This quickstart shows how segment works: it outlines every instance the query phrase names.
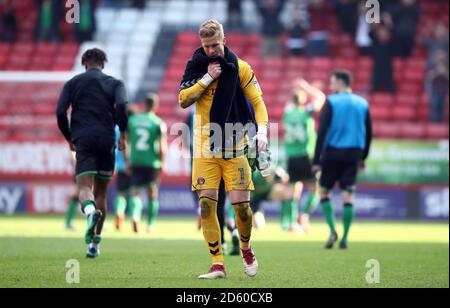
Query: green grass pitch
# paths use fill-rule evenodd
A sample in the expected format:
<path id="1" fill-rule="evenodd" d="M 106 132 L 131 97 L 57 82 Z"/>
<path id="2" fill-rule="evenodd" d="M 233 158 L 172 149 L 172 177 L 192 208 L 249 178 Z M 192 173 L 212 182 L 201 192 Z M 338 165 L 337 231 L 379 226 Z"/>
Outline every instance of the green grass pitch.
<path id="1" fill-rule="evenodd" d="M 113 229 L 112 220 L 108 223 L 101 248 L 102 255 L 96 260 L 84 259 L 86 248 L 82 239 L 84 221 L 81 217 L 76 221 L 77 233 L 63 230 L 63 218 L 56 216 L 20 216 L 10 217 L 0 216 L 0 287 L 130 287 L 153 288 L 165 287 L 174 288 L 221 288 L 344 287 L 369 288 L 398 287 L 449 287 L 449 223 L 432 224 L 412 222 L 356 222 L 350 236 L 350 249 L 346 251 L 335 250 L 327 251 L 322 248 L 327 235 L 327 228 L 322 221 L 313 221 L 311 232 L 307 235 L 283 233 L 276 221 L 270 221 L 265 229 L 254 231 L 253 243 L 260 265 L 258 276 L 252 279 L 244 275 L 241 257 L 226 257 L 227 279 L 215 281 L 200 281 L 196 279 L 197 275 L 205 273 L 208 269 L 210 262 L 201 232 L 197 231 L 194 218 L 160 218 L 157 222 L 155 231 L 152 235 L 142 234 L 137 236 L 131 233 L 131 227 L 127 223 L 125 232 L 119 233 Z M 70 284 L 66 283 L 66 262 L 71 259 L 80 260 L 80 284 Z M 380 284 L 367 284 L 366 275 L 369 270 L 366 266 L 367 260 L 376 259 L 380 265 Z"/>

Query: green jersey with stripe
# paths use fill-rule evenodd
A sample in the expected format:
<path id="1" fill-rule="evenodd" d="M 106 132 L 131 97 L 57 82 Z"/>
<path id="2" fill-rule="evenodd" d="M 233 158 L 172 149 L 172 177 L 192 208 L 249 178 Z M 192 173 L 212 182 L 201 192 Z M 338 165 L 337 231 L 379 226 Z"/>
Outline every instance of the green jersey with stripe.
<path id="1" fill-rule="evenodd" d="M 287 157 L 293 157 L 306 156 L 310 153 L 316 138 L 314 118 L 311 116 L 311 112 L 303 108 L 294 107 L 287 109 L 283 117 L 285 144 L 285 149 Z"/>
<path id="2" fill-rule="evenodd" d="M 128 130 L 130 145 L 130 162 L 131 166 L 150 167 L 157 169 L 161 168 L 160 150 L 161 144 L 163 121 L 153 113 L 145 113 L 130 117 L 128 124 Z"/>

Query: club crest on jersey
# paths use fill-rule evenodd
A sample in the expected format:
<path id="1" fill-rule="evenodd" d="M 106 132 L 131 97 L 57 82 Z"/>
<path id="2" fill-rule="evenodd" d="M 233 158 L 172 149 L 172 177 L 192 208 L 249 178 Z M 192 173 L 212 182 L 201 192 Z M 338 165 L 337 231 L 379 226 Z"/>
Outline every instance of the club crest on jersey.
<path id="1" fill-rule="evenodd" d="M 255 79 L 254 81 L 254 85 L 256 89 L 260 92 L 262 92 L 261 88 L 258 81 Z"/>
<path id="2" fill-rule="evenodd" d="M 198 185 L 204 185 L 206 182 L 205 178 L 203 177 L 199 177 L 197 181 Z"/>

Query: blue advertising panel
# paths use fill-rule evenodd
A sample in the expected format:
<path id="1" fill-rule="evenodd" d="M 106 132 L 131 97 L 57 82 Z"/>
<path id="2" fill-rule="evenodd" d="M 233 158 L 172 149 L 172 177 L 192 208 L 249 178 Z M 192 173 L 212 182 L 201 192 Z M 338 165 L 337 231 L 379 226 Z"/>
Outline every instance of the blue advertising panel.
<path id="1" fill-rule="evenodd" d="M 26 191 L 26 185 L 22 183 L 6 183 L 0 182 L 0 214 L 12 215 L 18 212 L 22 212 L 26 211 L 26 198 L 27 200 Z"/>
<path id="2" fill-rule="evenodd" d="M 421 213 L 421 218 L 425 219 L 429 219 L 448 220 L 449 216 L 449 188 L 425 188 L 421 190 L 421 195 L 420 199 L 421 203 L 420 205 Z"/>

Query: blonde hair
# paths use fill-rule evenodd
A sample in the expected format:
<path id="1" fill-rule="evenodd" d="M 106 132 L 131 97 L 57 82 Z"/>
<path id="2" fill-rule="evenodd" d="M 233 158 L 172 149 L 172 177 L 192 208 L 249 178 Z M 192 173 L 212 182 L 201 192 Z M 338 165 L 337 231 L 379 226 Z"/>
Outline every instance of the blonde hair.
<path id="1" fill-rule="evenodd" d="M 199 34 L 200 38 L 209 38 L 214 37 L 218 34 L 220 39 L 224 39 L 224 29 L 222 24 L 218 21 L 214 19 L 212 19 L 205 21 L 200 27 Z"/>

